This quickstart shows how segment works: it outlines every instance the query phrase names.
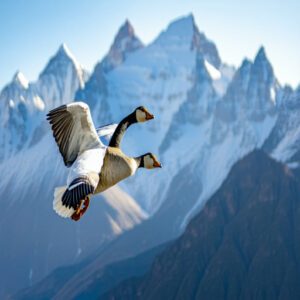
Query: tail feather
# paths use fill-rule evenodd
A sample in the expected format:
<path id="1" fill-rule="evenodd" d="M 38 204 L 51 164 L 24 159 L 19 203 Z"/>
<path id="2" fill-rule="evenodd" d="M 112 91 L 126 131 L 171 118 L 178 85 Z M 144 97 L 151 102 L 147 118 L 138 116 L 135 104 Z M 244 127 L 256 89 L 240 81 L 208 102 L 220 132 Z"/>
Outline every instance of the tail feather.
<path id="1" fill-rule="evenodd" d="M 59 187 L 55 188 L 54 193 L 53 208 L 55 212 L 59 215 L 64 218 L 68 218 L 72 216 L 75 211 L 74 208 L 67 208 L 67 207 L 63 205 L 62 198 L 62 197 L 64 193 L 67 188 L 66 186 L 61 186 L 63 187 Z"/>

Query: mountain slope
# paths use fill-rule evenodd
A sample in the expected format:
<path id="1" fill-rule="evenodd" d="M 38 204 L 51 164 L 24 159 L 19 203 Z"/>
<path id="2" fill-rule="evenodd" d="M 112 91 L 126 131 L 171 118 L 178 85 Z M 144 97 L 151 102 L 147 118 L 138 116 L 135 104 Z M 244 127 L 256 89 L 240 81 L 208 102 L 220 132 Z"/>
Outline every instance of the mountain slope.
<path id="1" fill-rule="evenodd" d="M 91 253 L 125 231 L 143 221 L 147 216 L 132 197 L 117 186 L 110 189 L 98 196 L 93 198 L 90 208 L 85 217 L 77 223 L 69 219 L 64 219 L 55 214 L 52 207 L 54 187 L 66 184 L 67 170 L 64 166 L 52 136 L 48 134 L 37 144 L 26 151 L 23 151 L 7 161 L 0 166 L 0 174 L 6 174 L 1 178 L 0 187 L 2 215 L 0 223 L 0 238 L 2 242 L 0 261 L 1 266 L 0 273 L 1 284 L 0 289 L 0 295 L 31 285 L 59 266 L 74 263 Z"/>
<path id="2" fill-rule="evenodd" d="M 172 216 L 177 219 L 177 228 L 183 228 L 187 222 L 203 205 L 208 198 L 212 195 L 225 179 L 234 163 L 255 148 L 260 148 L 268 137 L 277 119 L 276 108 L 269 91 L 277 86 L 277 82 L 269 61 L 265 54 L 264 49 L 260 49 L 253 62 L 245 61 L 236 72 L 223 98 L 216 97 L 210 80 L 199 63 L 197 69 L 198 79 L 176 114 L 160 148 L 160 152 L 168 173 L 174 175 L 164 178 L 164 186 L 168 186 L 160 211 L 168 212 L 165 217 Z M 197 181 L 197 189 L 192 189 L 188 196 L 185 192 L 187 186 L 183 183 Z M 176 195 L 172 192 L 176 186 Z M 187 197 L 190 201 L 184 201 Z M 176 206 L 182 208 L 176 210 Z M 182 220 L 180 225 L 178 219 Z"/>
<path id="3" fill-rule="evenodd" d="M 286 167 L 276 162 L 260 151 L 255 151 L 236 164 L 221 187 L 205 206 L 199 215 L 194 218 L 188 226 L 183 235 L 155 259 L 150 272 L 141 278 L 127 280 L 118 287 L 109 292 L 103 299 L 258 299 L 298 299 L 300 295 L 298 280 L 300 273 L 300 258 L 299 254 L 300 244 L 299 232 L 300 228 L 300 180 Z"/>
<path id="4" fill-rule="evenodd" d="M 264 145 L 264 149 L 272 154 L 275 159 L 288 163 L 292 167 L 298 167 L 300 163 L 299 159 L 300 139 L 300 132 L 299 128 L 300 124 L 300 85 L 294 92 L 290 87 L 286 86 L 281 92 L 281 102 L 278 104 L 280 109 L 279 108 L 278 118 L 274 127 Z"/>
<path id="5" fill-rule="evenodd" d="M 115 263 L 99 270 L 93 280 L 89 281 L 86 289 L 75 297 L 83 300 L 84 299 L 94 299 L 100 296 L 119 283 L 125 278 L 143 275 L 150 267 L 154 257 L 164 249 L 169 244 L 164 244 L 149 250 L 136 257 L 130 259 Z M 12 296 L 12 299 L 20 300 L 51 299 L 55 297 L 57 293 L 63 286 L 73 275 L 81 270 L 84 266 L 86 264 L 93 260 L 93 256 L 89 256 L 88 258 L 75 265 L 62 267 L 57 269 L 45 278 L 31 287 L 22 290 Z"/>

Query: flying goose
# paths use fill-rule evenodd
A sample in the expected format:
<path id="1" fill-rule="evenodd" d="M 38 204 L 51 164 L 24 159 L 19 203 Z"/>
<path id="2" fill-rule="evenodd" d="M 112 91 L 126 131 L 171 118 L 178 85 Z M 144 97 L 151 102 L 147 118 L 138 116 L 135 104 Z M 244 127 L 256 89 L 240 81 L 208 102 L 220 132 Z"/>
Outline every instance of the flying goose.
<path id="1" fill-rule="evenodd" d="M 122 120 L 117 126 L 107 127 L 105 133 L 98 131 L 99 135 L 109 134 L 113 128 L 114 132 L 107 148 L 99 138 L 97 131 L 93 123 L 89 107 L 85 102 L 75 102 L 70 104 L 64 105 L 50 111 L 47 115 L 47 119 L 51 126 L 52 131 L 65 165 L 70 168 L 66 186 L 59 187 L 55 188 L 54 195 L 53 208 L 61 217 L 68 218 L 78 221 L 88 208 L 89 204 L 89 196 L 100 193 L 124 179 L 135 174 L 136 170 L 139 168 L 153 169 L 161 166 L 156 157 L 150 152 L 138 157 L 128 157 L 120 150 L 120 144 L 125 132 L 129 126 L 135 123 L 148 121 L 154 118 L 143 106 L 139 107 L 132 113 Z"/>

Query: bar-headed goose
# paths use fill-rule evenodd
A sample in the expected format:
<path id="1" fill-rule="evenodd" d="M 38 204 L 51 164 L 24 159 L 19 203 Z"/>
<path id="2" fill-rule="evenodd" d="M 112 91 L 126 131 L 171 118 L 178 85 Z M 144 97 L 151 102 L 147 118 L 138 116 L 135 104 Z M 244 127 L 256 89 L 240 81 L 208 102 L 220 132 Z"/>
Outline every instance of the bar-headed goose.
<path id="1" fill-rule="evenodd" d="M 67 185 L 62 187 L 55 188 L 53 206 L 54 210 L 61 216 L 67 218 L 71 217 L 75 221 L 79 220 L 89 206 L 89 196 L 100 193 L 124 179 L 135 174 L 137 169 L 143 167 L 149 169 L 157 168 L 161 166 L 156 157 L 151 153 L 147 153 L 139 157 L 129 157 L 123 153 L 119 147 L 123 136 L 127 128 L 131 125 L 138 122 L 144 122 L 148 120 L 153 119 L 153 115 L 148 112 L 144 107 L 139 107 L 131 114 L 122 120 L 117 126 L 111 128 L 115 129 L 108 147 L 103 144 L 99 138 L 93 123 L 88 105 L 82 102 L 77 102 L 64 105 L 50 111 L 47 115 L 47 119 L 51 125 L 54 137 L 66 166 L 71 168 L 67 180 Z"/>

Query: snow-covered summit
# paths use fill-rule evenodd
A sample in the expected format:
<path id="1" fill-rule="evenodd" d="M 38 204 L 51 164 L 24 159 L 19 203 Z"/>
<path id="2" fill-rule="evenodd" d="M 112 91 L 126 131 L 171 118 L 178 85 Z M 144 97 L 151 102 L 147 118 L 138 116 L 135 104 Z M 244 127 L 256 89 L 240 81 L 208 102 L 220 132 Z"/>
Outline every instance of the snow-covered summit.
<path id="1" fill-rule="evenodd" d="M 47 75 L 51 73 L 55 73 L 59 68 L 65 64 L 70 64 L 74 65 L 75 68 L 78 73 L 82 76 L 83 69 L 71 51 L 65 43 L 62 43 L 59 47 L 57 51 L 47 64 L 45 68 L 40 75 L 40 77 Z"/>
<path id="2" fill-rule="evenodd" d="M 161 33 L 154 43 L 163 47 L 171 49 L 178 48 L 185 48 L 199 52 L 203 55 L 206 60 L 216 68 L 220 68 L 221 61 L 216 47 L 214 43 L 207 38 L 204 33 L 200 32 L 196 24 L 193 14 L 188 15 L 177 19 L 170 24 L 166 30 Z"/>
<path id="3" fill-rule="evenodd" d="M 161 33 L 155 41 L 155 43 L 160 45 L 164 47 L 171 47 L 169 48 L 176 46 L 182 47 L 186 47 L 190 48 L 191 46 L 192 38 L 194 33 L 195 25 L 194 19 L 193 15 L 187 15 L 189 16 L 179 18 L 174 21 L 168 26 L 166 30 Z"/>
<path id="4" fill-rule="evenodd" d="M 39 81 L 48 81 L 52 77 L 59 77 L 56 79 L 62 79 L 63 76 L 68 80 L 74 81 L 69 84 L 75 83 L 74 80 L 78 80 L 79 87 L 83 88 L 86 77 L 86 73 L 83 68 L 76 59 L 75 57 L 64 42 L 59 48 L 55 54 L 50 60 L 42 72 L 39 77 Z M 72 99 L 68 100 L 71 101 Z"/>
<path id="5" fill-rule="evenodd" d="M 87 77 L 87 73 L 76 59 L 65 43 L 63 43 L 48 63 L 40 75 L 35 85 L 35 88 L 40 96 L 43 100 L 48 108 L 52 108 L 60 105 L 63 103 L 71 102 L 74 98 L 74 94 L 79 88 L 83 88 Z"/>
<path id="6" fill-rule="evenodd" d="M 29 85 L 29 82 L 22 72 L 18 71 L 17 71 L 13 77 L 12 83 L 13 82 L 21 86 L 22 88 L 27 89 Z"/>

